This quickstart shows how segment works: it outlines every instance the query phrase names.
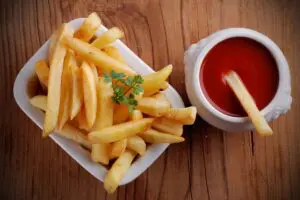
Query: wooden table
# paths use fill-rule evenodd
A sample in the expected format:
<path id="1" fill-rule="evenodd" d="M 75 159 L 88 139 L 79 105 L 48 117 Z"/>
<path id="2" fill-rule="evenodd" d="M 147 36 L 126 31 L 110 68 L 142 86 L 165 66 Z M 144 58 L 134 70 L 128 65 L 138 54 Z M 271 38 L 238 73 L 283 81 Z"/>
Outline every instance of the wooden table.
<path id="1" fill-rule="evenodd" d="M 300 92 L 299 88 L 300 62 L 300 1 L 296 0 L 146 0 L 103 1 L 97 0 L 61 0 L 14 0 L 0 2 L 0 77 L 1 93 L 0 104 L 1 108 L 0 125 L 0 199 L 138 199 L 195 199 L 245 199 L 300 199 Z M 293 101 L 292 110 L 286 115 L 271 123 L 275 133 L 273 137 L 263 138 L 252 132 L 240 133 L 226 133 L 210 126 L 198 117 L 195 125 L 185 129 L 186 143 L 171 146 L 148 170 L 132 183 L 120 188 L 114 195 L 107 195 L 103 188 L 103 184 L 92 177 L 51 140 L 41 138 L 41 130 L 32 123 L 20 110 L 13 99 L 12 87 L 17 74 L 24 64 L 47 39 L 59 24 L 75 18 L 87 16 L 92 11 L 98 12 L 107 27 L 118 26 L 123 30 L 126 36 L 124 40 L 129 47 L 151 66 L 158 69 L 170 63 L 174 64 L 174 71 L 169 81 L 178 91 L 189 106 L 184 84 L 183 55 L 189 45 L 218 30 L 229 27 L 246 27 L 255 29 L 267 35 L 279 45 L 287 57 L 291 69 L 293 81 Z"/>

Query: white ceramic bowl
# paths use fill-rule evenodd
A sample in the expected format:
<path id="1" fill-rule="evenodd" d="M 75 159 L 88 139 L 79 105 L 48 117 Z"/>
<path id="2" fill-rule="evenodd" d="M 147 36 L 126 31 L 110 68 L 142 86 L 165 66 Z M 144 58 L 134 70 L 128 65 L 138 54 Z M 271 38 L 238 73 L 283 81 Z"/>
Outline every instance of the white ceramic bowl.
<path id="1" fill-rule="evenodd" d="M 27 92 L 27 85 L 30 79 L 34 74 L 34 66 L 36 62 L 41 59 L 46 59 L 48 50 L 49 39 L 29 60 L 18 74 L 14 84 L 14 96 L 17 103 L 27 116 L 38 126 L 42 129 L 44 117 L 44 113 L 38 109 L 33 107 L 29 102 L 29 95 Z M 49 136 L 66 152 L 84 168 L 91 174 L 99 180 L 103 181 L 107 170 L 105 167 L 92 161 L 88 152 L 75 142 L 64 138 L 54 133 Z M 144 156 L 138 158 L 132 165 L 120 183 L 121 185 L 126 184 L 132 181 L 142 173 L 163 153 L 168 146 L 168 144 L 156 144 L 148 147 Z M 119 49 L 129 65 L 138 73 L 144 75 L 154 71 L 130 50 L 125 44 L 118 40 L 113 44 Z M 173 107 L 184 107 L 182 99 L 173 87 L 169 86 L 165 93 Z M 69 25 L 76 30 L 82 23 L 84 19 L 80 18 L 69 22 Z M 96 35 L 101 34 L 108 29 L 101 25 Z"/>
<path id="2" fill-rule="evenodd" d="M 225 114 L 216 109 L 207 99 L 200 86 L 199 73 L 203 61 L 208 52 L 217 44 L 227 39 L 235 37 L 244 37 L 252 39 L 264 45 L 271 53 L 276 61 L 279 73 L 279 82 L 278 89 L 273 99 L 261 112 L 268 122 L 269 121 L 276 119 L 279 115 L 287 112 L 290 108 L 292 101 L 291 92 L 290 73 L 288 63 L 279 47 L 270 39 L 266 36 L 253 30 L 242 28 L 232 28 L 219 31 L 202 40 L 195 44 L 192 44 L 185 53 L 184 58 L 186 87 L 189 98 L 192 104 L 197 107 L 198 113 L 203 119 L 212 125 L 226 131 L 233 132 L 250 130 L 254 128 L 248 117 L 233 117 Z"/>

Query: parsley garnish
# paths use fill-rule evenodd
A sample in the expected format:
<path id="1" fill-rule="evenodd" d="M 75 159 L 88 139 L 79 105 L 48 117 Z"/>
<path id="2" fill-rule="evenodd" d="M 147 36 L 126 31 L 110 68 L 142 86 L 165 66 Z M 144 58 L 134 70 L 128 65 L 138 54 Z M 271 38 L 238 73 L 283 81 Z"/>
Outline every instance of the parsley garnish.
<path id="1" fill-rule="evenodd" d="M 113 102 L 117 103 L 118 104 L 122 104 L 127 105 L 129 112 L 132 112 L 136 107 L 138 103 L 137 102 L 135 98 L 136 95 L 138 95 L 144 91 L 141 85 L 144 81 L 141 75 L 130 76 L 126 77 L 127 76 L 123 73 L 118 73 L 112 70 L 111 75 L 104 73 L 103 77 L 105 82 L 109 82 L 112 83 L 112 87 L 114 92 L 114 94 L 112 98 Z"/>

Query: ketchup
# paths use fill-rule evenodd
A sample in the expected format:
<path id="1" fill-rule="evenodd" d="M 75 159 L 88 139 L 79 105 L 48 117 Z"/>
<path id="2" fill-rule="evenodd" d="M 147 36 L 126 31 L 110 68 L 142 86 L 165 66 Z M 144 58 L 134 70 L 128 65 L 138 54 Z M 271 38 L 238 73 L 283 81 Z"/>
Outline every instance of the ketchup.
<path id="1" fill-rule="evenodd" d="M 254 99 L 257 106 L 260 110 L 266 107 L 274 97 L 278 87 L 279 75 L 276 63 L 272 55 L 267 48 L 254 40 L 247 38 L 237 37 L 235 38 L 231 38 L 221 42 L 211 49 L 204 59 L 200 73 L 200 85 L 206 97 L 215 108 L 227 115 L 238 117 L 246 116 L 247 115 L 232 91 L 226 83 L 223 78 L 225 74 L 232 70 L 236 72 L 241 78 L 246 87 Z"/>

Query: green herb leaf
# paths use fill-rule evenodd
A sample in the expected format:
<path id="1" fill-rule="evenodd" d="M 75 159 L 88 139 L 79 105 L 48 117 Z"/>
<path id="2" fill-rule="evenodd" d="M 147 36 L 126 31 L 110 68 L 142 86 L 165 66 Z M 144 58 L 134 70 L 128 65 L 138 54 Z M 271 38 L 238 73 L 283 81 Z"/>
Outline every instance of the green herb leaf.
<path id="1" fill-rule="evenodd" d="M 114 90 L 114 91 L 117 96 L 124 96 L 125 91 L 123 87 L 116 86 Z"/>
<path id="2" fill-rule="evenodd" d="M 104 79 L 106 82 L 110 82 L 112 83 L 112 87 L 114 91 L 114 94 L 112 98 L 113 102 L 117 104 L 122 104 L 127 105 L 129 112 L 131 112 L 135 109 L 138 104 L 137 99 L 136 101 L 135 96 L 143 92 L 144 91 L 141 85 L 144 81 L 141 75 L 132 76 L 126 77 L 127 76 L 123 73 L 118 73 L 114 71 L 112 71 L 110 76 L 105 73 L 104 74 Z M 112 81 L 115 80 L 114 82 Z"/>
<path id="3" fill-rule="evenodd" d="M 125 85 L 128 86 L 132 86 L 134 79 L 134 77 L 128 77 L 124 82 Z"/>
<path id="4" fill-rule="evenodd" d="M 137 84 L 141 84 L 145 81 L 144 80 L 141 75 L 136 75 L 134 78 L 134 82 Z"/>
<path id="5" fill-rule="evenodd" d="M 133 88 L 132 94 L 133 93 L 135 95 L 137 95 L 145 91 L 143 89 L 140 85 L 135 85 Z"/>

